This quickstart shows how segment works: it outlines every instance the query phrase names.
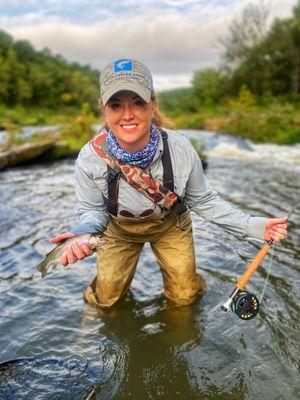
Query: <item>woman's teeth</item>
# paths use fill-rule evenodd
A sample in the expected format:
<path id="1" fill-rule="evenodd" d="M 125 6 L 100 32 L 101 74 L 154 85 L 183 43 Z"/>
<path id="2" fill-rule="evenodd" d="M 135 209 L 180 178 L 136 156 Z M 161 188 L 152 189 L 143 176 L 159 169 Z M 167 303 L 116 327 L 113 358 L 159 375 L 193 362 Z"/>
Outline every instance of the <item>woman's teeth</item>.
<path id="1" fill-rule="evenodd" d="M 122 128 L 125 129 L 129 129 L 127 130 L 132 129 L 133 129 L 137 126 L 135 125 L 123 125 Z"/>

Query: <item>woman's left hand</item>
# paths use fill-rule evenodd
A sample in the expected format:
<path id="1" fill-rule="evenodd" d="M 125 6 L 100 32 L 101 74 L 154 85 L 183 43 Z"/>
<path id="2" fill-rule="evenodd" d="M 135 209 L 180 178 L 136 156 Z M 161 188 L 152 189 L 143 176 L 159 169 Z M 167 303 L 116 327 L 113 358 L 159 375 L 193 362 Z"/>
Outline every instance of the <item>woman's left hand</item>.
<path id="1" fill-rule="evenodd" d="M 272 218 L 268 219 L 265 228 L 265 240 L 269 241 L 271 239 L 276 243 L 278 243 L 286 236 L 287 232 L 287 227 L 286 220 L 287 222 L 287 217 L 283 217 L 285 218 L 281 218 L 275 219 L 277 218 Z"/>

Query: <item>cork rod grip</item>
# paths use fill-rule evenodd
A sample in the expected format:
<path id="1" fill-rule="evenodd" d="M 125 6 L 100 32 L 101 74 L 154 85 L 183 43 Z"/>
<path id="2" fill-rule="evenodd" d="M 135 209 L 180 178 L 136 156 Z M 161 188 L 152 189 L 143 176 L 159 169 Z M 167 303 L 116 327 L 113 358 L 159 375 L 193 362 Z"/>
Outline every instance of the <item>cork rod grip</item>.
<path id="1" fill-rule="evenodd" d="M 236 285 L 240 290 L 243 290 L 253 273 L 254 273 L 261 263 L 265 256 L 268 252 L 271 246 L 267 244 L 263 246 L 263 247 L 258 253 L 252 261 L 247 268 L 245 272 L 239 280 Z"/>

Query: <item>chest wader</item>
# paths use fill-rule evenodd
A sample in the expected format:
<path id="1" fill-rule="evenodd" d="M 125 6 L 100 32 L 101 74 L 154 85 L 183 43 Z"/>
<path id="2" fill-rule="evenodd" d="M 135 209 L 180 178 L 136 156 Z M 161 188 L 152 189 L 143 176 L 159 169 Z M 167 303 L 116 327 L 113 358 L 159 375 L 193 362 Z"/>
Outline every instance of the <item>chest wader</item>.
<path id="1" fill-rule="evenodd" d="M 173 304 L 184 305 L 192 303 L 199 293 L 204 293 L 206 286 L 203 277 L 195 273 L 195 256 L 190 213 L 182 201 L 177 197 L 176 203 L 169 209 L 162 210 L 161 214 L 141 219 L 123 219 L 118 217 L 118 194 L 120 173 L 116 173 L 115 169 L 108 165 L 108 190 L 107 209 L 111 216 L 111 220 L 104 234 L 107 242 L 97 251 L 97 275 L 84 293 L 84 299 L 88 302 L 104 308 L 109 307 L 116 303 L 128 290 L 138 262 L 139 256 L 145 242 L 149 242 L 154 253 L 162 273 L 164 286 L 164 294 Z M 166 132 L 161 131 L 164 148 L 162 156 L 163 172 L 163 187 L 167 190 L 174 193 L 174 184 L 173 171 Z M 177 213 L 180 217 L 180 228 L 173 223 Z"/>

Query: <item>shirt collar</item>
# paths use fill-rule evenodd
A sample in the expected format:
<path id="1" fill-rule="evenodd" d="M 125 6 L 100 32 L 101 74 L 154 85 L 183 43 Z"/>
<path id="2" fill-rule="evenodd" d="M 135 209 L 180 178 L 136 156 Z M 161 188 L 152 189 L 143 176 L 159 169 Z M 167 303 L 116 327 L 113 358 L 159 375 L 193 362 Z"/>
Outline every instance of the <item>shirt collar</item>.
<path id="1" fill-rule="evenodd" d="M 159 138 L 157 146 L 157 150 L 152 162 L 153 163 L 156 159 L 160 157 L 163 151 L 163 141 L 160 130 L 158 129 L 157 128 Z"/>

